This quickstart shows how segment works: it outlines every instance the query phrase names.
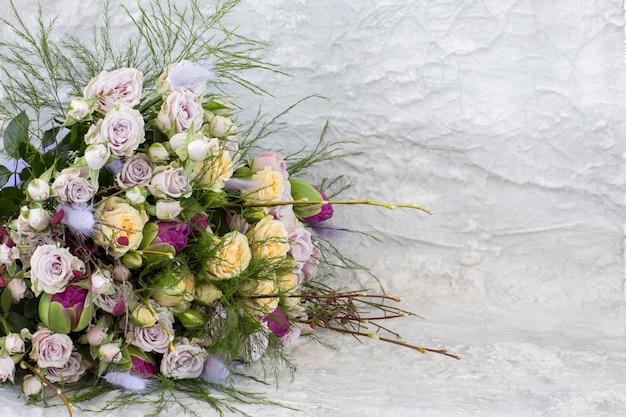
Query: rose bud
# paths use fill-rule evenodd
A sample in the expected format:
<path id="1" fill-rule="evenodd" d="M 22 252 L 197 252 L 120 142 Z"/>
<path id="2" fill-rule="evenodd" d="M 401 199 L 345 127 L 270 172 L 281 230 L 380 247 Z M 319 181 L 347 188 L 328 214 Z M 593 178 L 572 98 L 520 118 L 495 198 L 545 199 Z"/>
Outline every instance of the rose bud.
<path id="1" fill-rule="evenodd" d="M 156 376 L 157 372 L 156 363 L 154 356 L 148 352 L 144 352 L 140 349 L 132 345 L 128 345 L 128 350 L 131 366 L 130 370 L 131 374 L 138 375 L 144 377 L 152 377 Z"/>
<path id="2" fill-rule="evenodd" d="M 191 329 L 192 328 L 196 328 L 204 325 L 205 321 L 200 313 L 194 310 L 190 309 L 180 313 L 175 314 L 175 316 L 185 328 Z"/>
<path id="3" fill-rule="evenodd" d="M 205 282 L 195 286 L 195 295 L 194 300 L 199 304 L 207 306 L 210 305 L 217 300 L 222 297 L 223 293 L 214 285 L 210 283 Z"/>
<path id="4" fill-rule="evenodd" d="M 23 393 L 26 397 L 39 395 L 43 391 L 43 386 L 40 380 L 35 377 L 31 375 L 27 375 L 24 379 L 22 385 L 22 389 Z"/>
<path id="5" fill-rule="evenodd" d="M 324 199 L 318 190 L 315 189 L 312 185 L 305 181 L 294 178 L 290 178 L 289 181 L 291 185 L 291 194 L 294 200 L 299 200 L 320 201 Z M 310 205 L 294 205 L 293 210 L 297 217 L 301 218 L 305 218 L 317 215 L 322 211 L 322 204 L 312 204 Z"/>
<path id="6" fill-rule="evenodd" d="M 209 123 L 209 128 L 210 134 L 214 137 L 222 137 L 228 135 L 238 132 L 236 127 L 229 118 L 221 116 L 214 116 Z"/>
<path id="7" fill-rule="evenodd" d="M 19 334 L 11 333 L 6 336 L 4 343 L 4 346 L 9 353 L 12 354 L 18 353 L 24 351 L 24 342 L 22 338 Z"/>
<path id="8" fill-rule="evenodd" d="M 171 307 L 179 311 L 183 311 L 189 308 L 189 303 L 193 300 L 195 287 L 193 274 L 183 270 L 177 269 L 173 269 L 162 272 L 158 275 L 155 284 L 155 289 L 151 297 L 160 305 L 169 308 Z"/>
<path id="9" fill-rule="evenodd" d="M 156 323 L 156 319 L 154 314 L 146 306 L 139 305 L 132 310 L 131 315 L 132 321 L 134 325 L 145 328 L 149 328 L 153 327 Z"/>
<path id="10" fill-rule="evenodd" d="M 27 192 L 30 198 L 35 201 L 42 201 L 47 200 L 50 196 L 50 187 L 49 183 L 41 179 L 37 178 L 28 183 Z"/>
<path id="11" fill-rule="evenodd" d="M 86 328 L 90 321 L 93 311 L 88 296 L 88 291 L 77 286 L 69 285 L 64 292 L 54 294 L 42 293 L 39 303 L 39 315 L 42 322 L 51 330 L 58 333 L 68 334 L 73 331 L 80 331 Z"/>
<path id="12" fill-rule="evenodd" d="M 131 270 L 137 269 L 141 267 L 143 263 L 143 262 L 141 257 L 142 256 L 135 252 L 129 252 L 125 254 L 124 254 L 122 258 L 123 265 L 130 269 Z"/>
<path id="13" fill-rule="evenodd" d="M 98 357 L 102 362 L 109 363 L 116 363 L 120 362 L 123 358 L 122 349 L 115 343 L 108 343 L 101 346 L 98 350 Z"/>
<path id="14" fill-rule="evenodd" d="M 86 333 L 87 340 L 89 345 L 94 346 L 99 346 L 108 336 L 106 329 L 100 326 L 96 325 L 88 329 Z"/>

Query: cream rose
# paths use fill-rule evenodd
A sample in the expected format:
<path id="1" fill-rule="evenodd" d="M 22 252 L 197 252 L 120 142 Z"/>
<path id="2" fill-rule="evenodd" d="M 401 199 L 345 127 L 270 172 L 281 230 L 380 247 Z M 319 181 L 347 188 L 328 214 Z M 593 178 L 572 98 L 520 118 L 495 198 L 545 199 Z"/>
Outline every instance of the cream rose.
<path id="1" fill-rule="evenodd" d="M 224 188 L 225 182 L 233 176 L 234 164 L 226 151 L 222 149 L 215 149 L 212 154 L 202 163 L 198 163 L 194 166 L 193 177 L 194 186 L 206 190 L 218 192 Z"/>
<path id="2" fill-rule="evenodd" d="M 86 99 L 93 98 L 100 98 L 93 108 L 104 113 L 110 111 L 119 103 L 132 107 L 136 105 L 140 102 L 142 92 L 143 76 L 139 71 L 133 68 L 121 68 L 110 72 L 104 71 L 92 79 L 85 88 L 83 94 Z"/>
<path id="3" fill-rule="evenodd" d="M 223 236 L 221 241 L 222 245 L 213 258 L 207 261 L 207 272 L 213 277 L 218 280 L 229 279 L 238 275 L 248 267 L 252 256 L 247 237 L 237 231 L 232 231 Z"/>
<path id="4" fill-rule="evenodd" d="M 110 157 L 111 153 L 109 147 L 102 143 L 96 143 L 88 146 L 85 151 L 84 155 L 86 161 L 89 168 L 95 170 L 100 170 L 107 162 Z"/>
<path id="5" fill-rule="evenodd" d="M 50 196 L 50 186 L 48 182 L 38 178 L 34 178 L 28 185 L 27 190 L 29 197 L 35 201 L 43 201 L 47 200 Z"/>
<path id="6" fill-rule="evenodd" d="M 249 240 L 252 255 L 255 259 L 266 258 L 281 258 L 285 256 L 290 249 L 288 235 L 283 223 L 275 219 L 271 216 L 266 216 L 251 228 L 246 234 Z"/>
<path id="7" fill-rule="evenodd" d="M 267 202 L 280 201 L 285 187 L 285 181 L 281 173 L 273 170 L 268 165 L 261 170 L 254 173 L 251 178 L 251 181 L 258 183 L 258 186 L 244 194 L 244 198 L 249 201 L 256 202 Z"/>
<path id="8" fill-rule="evenodd" d="M 199 131 L 203 124 L 204 111 L 200 103 L 197 102 L 193 94 L 188 92 L 175 92 L 169 94 L 162 106 L 156 120 L 157 127 L 164 133 L 169 135 L 182 132 L 187 132 L 193 127 L 195 131 Z"/>
<path id="9" fill-rule="evenodd" d="M 119 198 L 112 197 L 104 200 L 96 207 L 96 214 L 101 225 L 95 237 L 96 242 L 100 245 L 105 247 L 109 247 L 110 251 L 113 256 L 119 257 L 131 250 L 137 249 L 143 237 L 142 231 L 148 219 L 148 217 L 144 210 L 138 210 L 133 207 Z"/>
<path id="10" fill-rule="evenodd" d="M 36 296 L 40 295 L 42 291 L 50 294 L 54 294 L 62 292 L 72 276 L 72 271 L 81 269 L 82 263 L 79 259 L 72 255 L 67 248 L 59 248 L 54 245 L 44 245 L 36 248 L 30 260 L 31 268 L 30 272 L 32 289 Z"/>
<path id="11" fill-rule="evenodd" d="M 279 306 L 278 289 L 273 280 L 261 280 L 260 281 L 250 282 L 246 282 L 242 287 L 242 291 L 251 298 L 246 303 L 245 307 L 247 312 L 250 314 L 258 316 L 265 316 L 273 312 Z"/>
<path id="12" fill-rule="evenodd" d="M 30 355 L 31 359 L 36 360 L 39 368 L 62 368 L 69 360 L 72 353 L 73 345 L 71 338 L 67 334 L 54 333 L 48 329 L 43 329 L 36 332 L 32 338 L 32 350 Z"/>

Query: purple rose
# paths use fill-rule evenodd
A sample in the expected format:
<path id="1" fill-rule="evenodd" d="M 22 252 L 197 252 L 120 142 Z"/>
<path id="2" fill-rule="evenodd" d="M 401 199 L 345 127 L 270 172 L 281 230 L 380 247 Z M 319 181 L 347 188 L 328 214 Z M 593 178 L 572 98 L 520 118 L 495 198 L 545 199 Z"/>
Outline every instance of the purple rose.
<path id="1" fill-rule="evenodd" d="M 189 225 L 178 222 L 158 222 L 159 229 L 157 237 L 162 243 L 166 243 L 171 245 L 175 248 L 176 252 L 181 252 L 187 245 L 190 229 Z"/>
<path id="2" fill-rule="evenodd" d="M 318 214 L 302 219 L 309 223 L 316 223 L 328 220 L 332 217 L 334 212 L 333 208 L 331 204 L 325 204 L 321 206 L 321 210 Z M 328 197 L 320 190 L 318 186 L 314 185 L 313 186 L 321 195 L 324 200 L 328 200 Z"/>

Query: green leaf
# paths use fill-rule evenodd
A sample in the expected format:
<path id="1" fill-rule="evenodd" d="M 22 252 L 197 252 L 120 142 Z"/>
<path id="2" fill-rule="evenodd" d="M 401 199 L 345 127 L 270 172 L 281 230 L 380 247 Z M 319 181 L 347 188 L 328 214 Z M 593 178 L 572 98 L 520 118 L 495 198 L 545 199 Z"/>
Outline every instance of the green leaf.
<path id="1" fill-rule="evenodd" d="M 53 128 L 48 130 L 44 132 L 41 143 L 41 146 L 44 150 L 56 142 L 56 139 L 58 134 L 60 130 L 60 127 L 55 127 Z"/>
<path id="2" fill-rule="evenodd" d="M 22 315 L 12 311 L 7 315 L 7 321 L 11 327 L 14 332 L 19 333 L 23 328 L 27 328 L 32 331 L 34 331 L 35 327 L 33 323 L 28 320 Z"/>
<path id="3" fill-rule="evenodd" d="M 11 177 L 12 173 L 10 170 L 3 165 L 0 165 L 0 187 L 2 187 L 7 184 Z"/>
<path id="4" fill-rule="evenodd" d="M 18 160 L 21 156 L 19 150 L 21 145 L 19 144 L 28 143 L 29 135 L 29 120 L 24 110 L 10 121 L 4 133 L 4 138 L 3 138 L 5 150 L 9 156 Z"/>
<path id="5" fill-rule="evenodd" d="M 2 309 L 5 313 L 9 313 L 12 303 L 12 296 L 10 291 L 6 288 L 2 291 L 2 295 L 0 297 L 0 305 Z"/>

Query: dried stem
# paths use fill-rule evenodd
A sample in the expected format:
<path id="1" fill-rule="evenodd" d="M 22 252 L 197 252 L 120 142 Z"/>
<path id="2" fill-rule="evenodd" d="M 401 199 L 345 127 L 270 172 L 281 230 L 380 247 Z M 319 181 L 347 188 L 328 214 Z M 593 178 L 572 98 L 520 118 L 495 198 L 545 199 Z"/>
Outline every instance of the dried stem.
<path id="1" fill-rule="evenodd" d="M 315 200 L 299 199 L 301 200 L 287 201 L 254 203 L 256 202 L 244 202 L 236 205 L 232 205 L 232 207 L 236 207 L 240 206 L 245 207 L 272 207 L 286 205 L 324 205 L 328 204 L 337 205 L 369 205 L 387 208 L 388 209 L 393 210 L 397 208 L 408 208 L 422 211 L 432 216 L 432 211 L 429 210 L 423 207 L 411 204 L 391 204 L 373 201 L 374 200 Z"/>
<path id="2" fill-rule="evenodd" d="M 44 386 L 49 386 L 64 403 L 68 410 L 69 417 L 73 417 L 73 407 L 71 403 L 67 399 L 59 388 L 53 384 L 39 372 L 36 368 L 29 364 L 25 361 L 21 361 L 20 364 L 21 366 L 26 368 L 34 374 L 34 376 L 40 380 Z"/>

